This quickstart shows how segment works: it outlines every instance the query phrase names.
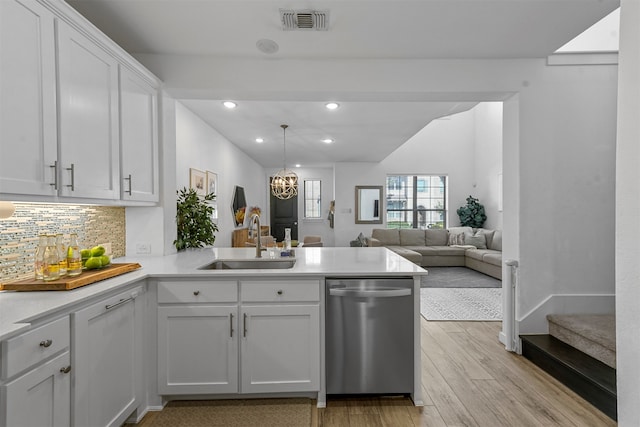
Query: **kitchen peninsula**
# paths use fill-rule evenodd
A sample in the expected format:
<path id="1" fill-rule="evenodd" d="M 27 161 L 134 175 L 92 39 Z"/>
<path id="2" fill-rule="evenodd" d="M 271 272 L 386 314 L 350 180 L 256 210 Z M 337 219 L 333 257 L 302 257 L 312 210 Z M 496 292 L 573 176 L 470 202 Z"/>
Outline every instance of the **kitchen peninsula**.
<path id="1" fill-rule="evenodd" d="M 330 278 L 364 279 L 413 278 L 414 383 L 412 397 L 416 405 L 422 406 L 420 360 L 420 278 L 426 271 L 385 248 L 325 248 L 296 248 L 293 267 L 277 269 L 200 269 L 216 260 L 255 260 L 255 248 L 209 248 L 160 257 L 122 258 L 115 262 L 139 262 L 143 268 L 120 276 L 70 291 L 46 292 L 0 292 L 0 339 L 2 346 L 1 412 L 11 421 L 26 414 L 35 402 L 29 402 L 29 386 L 49 377 L 56 391 L 50 396 L 58 413 L 41 415 L 73 420 L 76 425 L 91 420 L 93 424 L 112 425 L 141 418 L 147 410 L 159 410 L 166 401 L 191 397 L 205 398 L 306 396 L 317 399 L 320 407 L 326 404 L 325 364 L 325 279 Z M 103 409 L 99 410 L 92 403 L 92 387 L 97 387 Z M 269 254 L 263 252 L 263 259 L 270 263 Z"/>

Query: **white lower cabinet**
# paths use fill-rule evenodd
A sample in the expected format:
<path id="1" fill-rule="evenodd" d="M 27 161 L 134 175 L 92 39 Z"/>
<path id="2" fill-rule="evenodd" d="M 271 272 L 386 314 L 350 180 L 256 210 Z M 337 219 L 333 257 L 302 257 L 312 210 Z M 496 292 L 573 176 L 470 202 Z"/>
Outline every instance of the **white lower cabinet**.
<path id="1" fill-rule="evenodd" d="M 142 287 L 137 287 L 131 290 L 113 296 L 73 313 L 73 351 L 74 381 L 72 426 L 121 426 L 137 407 L 143 392 L 143 365 L 142 361 L 144 292 Z"/>
<path id="2" fill-rule="evenodd" d="M 204 281 L 158 282 L 158 389 L 160 394 L 264 393 L 289 392 L 311 392 L 320 390 L 320 332 L 319 309 L 320 282 L 316 280 L 286 281 L 216 281 Z"/>
<path id="3" fill-rule="evenodd" d="M 3 391 L 5 403 L 6 417 L 4 426 L 10 427 L 17 426 L 62 426 L 70 426 L 70 387 L 71 383 L 70 364 L 70 356 L 68 350 L 53 359 L 41 365 L 3 386 Z"/>
<path id="4" fill-rule="evenodd" d="M 0 426 L 6 427 L 37 426 L 70 426 L 71 379 L 69 317 L 67 316 L 32 329 L 28 332 L 2 342 L 2 379 L 0 389 Z"/>
<path id="5" fill-rule="evenodd" d="M 242 393 L 319 391 L 319 358 L 320 354 L 319 335 L 319 305 L 288 305 L 242 306 L 243 334 L 241 349 L 241 362 Z"/>
<path id="6" fill-rule="evenodd" d="M 237 316 L 237 306 L 186 306 L 158 307 L 158 353 L 159 379 L 158 388 L 160 394 L 238 393 L 237 369 L 238 365 Z"/>

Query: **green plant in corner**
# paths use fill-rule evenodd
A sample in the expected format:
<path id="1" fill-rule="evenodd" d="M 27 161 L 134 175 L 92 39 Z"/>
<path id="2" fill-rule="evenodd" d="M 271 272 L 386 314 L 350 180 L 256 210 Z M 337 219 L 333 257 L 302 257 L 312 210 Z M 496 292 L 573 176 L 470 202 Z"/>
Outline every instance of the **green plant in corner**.
<path id="1" fill-rule="evenodd" d="M 215 194 L 211 193 L 203 197 L 198 196 L 194 189 L 184 188 L 178 191 L 176 220 L 177 226 L 177 238 L 173 243 L 177 250 L 183 250 L 189 248 L 198 248 L 207 245 L 213 245 L 215 241 L 215 237 L 214 233 L 218 230 L 217 226 L 212 220 L 212 215 L 215 208 L 207 202 L 215 200 Z"/>
<path id="2" fill-rule="evenodd" d="M 460 219 L 460 224 L 463 226 L 468 226 L 476 228 L 481 228 L 487 218 L 483 205 L 479 203 L 479 199 L 469 196 L 466 200 L 467 204 L 457 209 L 457 213 Z"/>

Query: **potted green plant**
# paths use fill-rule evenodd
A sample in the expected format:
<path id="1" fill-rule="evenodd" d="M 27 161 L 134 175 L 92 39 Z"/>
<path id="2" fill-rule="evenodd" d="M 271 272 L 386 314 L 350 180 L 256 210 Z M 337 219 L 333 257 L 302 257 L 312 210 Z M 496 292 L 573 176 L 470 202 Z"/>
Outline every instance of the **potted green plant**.
<path id="1" fill-rule="evenodd" d="M 215 241 L 215 237 L 214 233 L 218 230 L 217 226 L 212 220 L 212 216 L 215 208 L 209 202 L 215 200 L 215 194 L 210 193 L 203 197 L 199 196 L 194 189 L 184 188 L 178 191 L 176 220 L 177 226 L 177 238 L 173 243 L 178 251 L 190 248 L 197 248 L 209 245 L 213 245 Z"/>
<path id="2" fill-rule="evenodd" d="M 467 204 L 457 209 L 457 213 L 460 219 L 461 226 L 469 226 L 475 228 L 481 228 L 486 220 L 487 218 L 483 205 L 479 203 L 479 199 L 474 198 L 470 195 L 466 200 Z"/>

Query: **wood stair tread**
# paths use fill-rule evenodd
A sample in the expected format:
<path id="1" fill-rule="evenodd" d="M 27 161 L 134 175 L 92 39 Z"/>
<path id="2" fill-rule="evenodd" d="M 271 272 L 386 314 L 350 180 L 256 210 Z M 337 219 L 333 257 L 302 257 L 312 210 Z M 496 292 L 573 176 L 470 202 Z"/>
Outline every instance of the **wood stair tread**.
<path id="1" fill-rule="evenodd" d="M 613 419 L 617 419 L 616 370 L 550 335 L 521 335 L 522 343 L 522 355 L 580 395 Z"/>

